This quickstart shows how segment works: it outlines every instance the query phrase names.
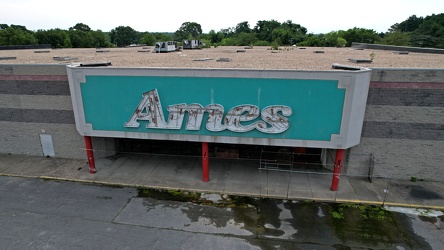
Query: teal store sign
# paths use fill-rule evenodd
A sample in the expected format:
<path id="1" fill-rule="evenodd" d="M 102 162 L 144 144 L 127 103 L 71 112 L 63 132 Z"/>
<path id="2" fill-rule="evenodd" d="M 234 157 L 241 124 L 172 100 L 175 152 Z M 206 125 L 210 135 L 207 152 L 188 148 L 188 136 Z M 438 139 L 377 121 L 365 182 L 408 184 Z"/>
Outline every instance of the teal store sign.
<path id="1" fill-rule="evenodd" d="M 278 138 L 308 140 L 330 140 L 332 134 L 339 134 L 345 93 L 345 89 L 338 89 L 338 81 L 330 80 L 261 79 L 255 78 L 160 77 L 146 76 L 86 76 L 86 82 L 81 84 L 81 89 L 86 123 L 91 123 L 94 130 L 151 133 L 197 135 L 266 138 Z M 265 107 L 274 107 L 272 121 L 268 118 L 262 119 Z M 197 122 L 190 118 L 200 112 L 202 117 L 198 123 L 199 129 L 186 129 Z M 215 117 L 220 117 L 217 128 L 211 130 L 214 126 L 205 126 L 214 124 Z M 242 113 L 233 114 L 236 108 L 241 109 Z M 160 104 L 160 110 L 155 110 Z M 177 122 L 178 115 L 181 120 Z"/>
<path id="2" fill-rule="evenodd" d="M 336 148 L 359 142 L 369 84 L 369 71 L 365 71 L 363 76 L 358 72 L 315 72 L 289 71 L 178 69 L 132 69 L 110 68 L 85 68 L 68 66 L 68 75 L 77 128 L 81 135 L 111 137 L 168 140 L 184 140 L 229 143 Z"/>

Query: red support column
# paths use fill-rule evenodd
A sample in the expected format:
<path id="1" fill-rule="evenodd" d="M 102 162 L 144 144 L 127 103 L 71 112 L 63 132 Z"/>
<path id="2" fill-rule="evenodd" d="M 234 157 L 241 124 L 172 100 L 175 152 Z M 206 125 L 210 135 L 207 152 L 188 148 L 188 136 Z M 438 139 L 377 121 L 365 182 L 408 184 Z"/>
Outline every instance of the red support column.
<path id="1" fill-rule="evenodd" d="M 208 182 L 209 180 L 209 169 L 208 148 L 208 143 L 206 142 L 202 142 L 202 181 L 204 182 Z"/>
<path id="2" fill-rule="evenodd" d="M 93 174 L 94 173 L 96 173 L 96 170 L 95 165 L 93 152 L 92 145 L 91 137 L 89 136 L 84 136 L 86 151 L 88 160 L 89 168 L 89 172 Z"/>
<path id="3" fill-rule="evenodd" d="M 339 180 L 341 171 L 342 171 L 342 165 L 344 153 L 344 149 L 337 149 L 336 154 L 334 169 L 331 187 L 332 192 L 333 191 L 337 191 L 338 189 Z"/>

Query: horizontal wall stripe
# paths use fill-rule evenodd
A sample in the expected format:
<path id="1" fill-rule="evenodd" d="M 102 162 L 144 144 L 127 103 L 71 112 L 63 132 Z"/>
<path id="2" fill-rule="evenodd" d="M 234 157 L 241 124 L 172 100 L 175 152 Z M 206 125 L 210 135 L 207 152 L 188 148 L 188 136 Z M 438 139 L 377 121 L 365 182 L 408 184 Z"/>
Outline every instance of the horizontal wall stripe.
<path id="1" fill-rule="evenodd" d="M 0 108 L 11 108 L 34 109 L 62 110 L 72 110 L 72 104 L 71 97 L 66 95 L 14 95 L 0 94 Z"/>
<path id="2" fill-rule="evenodd" d="M 22 109 L 4 108 L 0 108 L 0 121 L 18 122 L 45 123 L 73 124 L 75 124 L 74 114 L 73 111 L 65 110 L 54 110 L 32 109 Z"/>
<path id="3" fill-rule="evenodd" d="M 16 80 L 21 81 L 25 80 L 36 81 L 68 81 L 68 77 L 65 75 L 0 75 L 0 81 L 3 80 Z"/>
<path id="4" fill-rule="evenodd" d="M 5 94 L 26 95 L 70 95 L 69 85 L 68 81 L 20 81 L 6 80 L 4 81 L 0 81 L 0 94 Z"/>
<path id="5" fill-rule="evenodd" d="M 378 105 L 367 105 L 365 113 L 365 121 L 395 122 L 420 123 L 425 123 L 444 124 L 444 107 L 431 107 L 409 106 L 400 106 Z"/>
<path id="6" fill-rule="evenodd" d="M 410 68 L 371 68 L 372 70 L 371 81 L 386 82 L 417 82 L 415 83 L 421 82 L 428 83 L 439 82 L 443 82 L 444 76 L 444 69 L 440 69 Z"/>
<path id="7" fill-rule="evenodd" d="M 444 82 L 425 83 L 423 82 L 370 82 L 370 88 L 383 88 L 404 89 L 444 89 Z"/>
<path id="8" fill-rule="evenodd" d="M 53 75 L 60 76 L 67 75 L 66 65 L 56 64 L 0 64 L 0 75 L 10 75 L 21 76 L 19 75 L 28 76 L 32 76 L 43 75 L 41 76 Z"/>
<path id="9" fill-rule="evenodd" d="M 413 123 L 384 122 L 365 121 L 363 126 L 362 137 L 371 138 L 382 138 L 399 139 L 422 140 L 429 140 L 444 141 L 444 124 L 435 124 Z"/>
<path id="10" fill-rule="evenodd" d="M 392 89 L 370 88 L 367 100 L 367 105 L 381 105 L 404 106 L 417 106 L 440 107 L 444 107 L 444 89 Z"/>

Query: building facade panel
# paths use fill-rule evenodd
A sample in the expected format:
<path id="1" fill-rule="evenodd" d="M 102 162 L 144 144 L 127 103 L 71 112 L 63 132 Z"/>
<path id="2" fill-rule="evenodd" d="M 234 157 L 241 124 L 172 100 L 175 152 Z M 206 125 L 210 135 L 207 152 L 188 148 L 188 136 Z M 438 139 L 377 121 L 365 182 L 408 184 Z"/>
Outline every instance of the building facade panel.
<path id="1" fill-rule="evenodd" d="M 375 121 L 371 122 L 366 120 L 363 127 L 362 137 L 369 138 L 384 138 L 399 139 L 422 140 L 433 140 L 444 141 L 444 124 L 420 123 L 391 122 L 379 122 Z"/>
<path id="2" fill-rule="evenodd" d="M 444 72 L 442 69 L 424 68 L 372 68 L 371 82 L 384 82 L 388 83 L 395 82 L 405 82 L 428 83 L 442 83 L 444 78 Z"/>
<path id="3" fill-rule="evenodd" d="M 0 128 L 0 152 L 5 153 L 31 155 L 43 155 L 42 146 L 40 139 L 40 134 L 51 135 L 56 158 L 71 158 L 86 159 L 84 140 L 76 130 L 71 98 L 65 65 L 0 65 Z M 94 138 L 93 142 L 97 145 L 96 152 L 97 157 L 102 157 L 114 154 L 115 150 L 114 140 L 106 138 Z"/>
<path id="4" fill-rule="evenodd" d="M 436 107 L 444 107 L 444 89 L 424 89 L 420 88 L 414 89 L 388 88 L 372 88 L 372 86 L 369 90 L 369 95 L 367 101 L 367 105 L 379 105 L 402 106 L 413 106 Z M 444 86 L 444 82 L 442 85 Z"/>
<path id="5" fill-rule="evenodd" d="M 344 174 L 363 176 L 367 176 L 371 156 L 375 159 L 374 177 L 407 179 L 414 177 L 421 179 L 440 181 L 444 179 L 444 160 L 442 154 L 444 150 L 443 128 L 444 120 L 444 69 L 372 69 L 370 87 L 368 94 L 362 133 L 357 144 L 346 150 L 346 160 L 344 164 Z M 77 130 L 74 121 L 74 115 L 68 81 L 65 65 L 0 65 L 0 140 L 0 153 L 43 155 L 39 134 L 47 134 L 51 135 L 56 157 L 60 157 L 86 159 L 83 137 Z M 93 140 L 95 156 L 102 157 L 114 154 L 118 143 L 111 137 L 95 136 Z M 331 170 L 336 149 L 325 149 L 325 167 Z M 243 72 L 239 71 L 237 77 Z"/>
<path id="6" fill-rule="evenodd" d="M 29 80 L 1 80 L 0 78 L 1 83 L 0 88 L 0 94 L 26 95 L 63 95 L 70 96 L 69 86 L 67 81 L 45 81 L 37 80 L 39 81 Z"/>
<path id="7" fill-rule="evenodd" d="M 413 176 L 429 180 L 442 181 L 444 174 L 444 158 L 442 157 L 444 137 L 444 70 L 430 69 L 373 69 L 364 124 L 362 134 L 361 143 L 349 150 L 349 158 L 347 172 L 352 175 L 367 175 L 370 156 L 375 156 L 375 175 L 381 177 L 408 179 Z"/>
<path id="8" fill-rule="evenodd" d="M 375 160 L 375 164 L 373 177 L 380 178 L 409 179 L 414 176 L 420 179 L 435 181 L 443 181 L 443 159 L 442 152 L 444 152 L 444 141 L 432 140 L 418 140 L 404 139 L 382 138 L 362 138 L 360 144 L 350 149 L 348 153 L 348 159 L 345 164 L 347 165 L 345 174 L 352 176 L 360 176 L 367 177 L 369 172 L 370 157 L 374 156 Z"/>
<path id="9" fill-rule="evenodd" d="M 74 115 L 72 111 L 68 110 L 56 110 L 34 109 L 7 108 L 0 108 L 0 121 L 19 122 L 45 123 L 73 124 L 75 124 Z"/>
<path id="10" fill-rule="evenodd" d="M 389 122 L 412 123 L 424 123 L 439 124 L 443 124 L 444 118 L 444 107 L 435 107 L 413 106 L 399 106 L 377 105 L 367 105 L 365 117 L 365 121 L 370 122 L 374 121 L 381 122 Z"/>
<path id="11" fill-rule="evenodd" d="M 79 135 L 75 128 L 75 124 L 43 123 L 21 122 L 16 122 L 0 121 L 0 126 L 3 130 L 0 134 L 0 152 L 5 153 L 43 156 L 42 146 L 39 135 L 44 134 L 51 135 L 56 158 L 64 158 L 85 159 L 86 163 L 86 157 L 85 146 L 83 137 Z M 95 156 L 99 158 L 115 154 L 115 147 L 113 139 L 105 138 L 94 138 L 93 141 L 95 148 Z"/>

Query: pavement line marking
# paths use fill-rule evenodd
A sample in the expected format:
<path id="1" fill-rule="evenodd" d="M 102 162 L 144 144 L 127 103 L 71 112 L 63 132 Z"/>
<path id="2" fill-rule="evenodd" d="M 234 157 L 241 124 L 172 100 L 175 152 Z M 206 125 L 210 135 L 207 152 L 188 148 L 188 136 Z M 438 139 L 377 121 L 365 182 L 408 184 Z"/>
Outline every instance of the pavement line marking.
<path id="1" fill-rule="evenodd" d="M 65 181 L 69 179 L 65 178 L 57 177 L 47 176 L 40 176 L 37 178 L 52 180 L 58 180 Z"/>
<path id="2" fill-rule="evenodd" d="M 336 199 L 335 201 L 339 203 L 359 203 L 364 204 L 377 205 L 381 205 L 384 203 L 380 201 L 373 201 L 357 200 L 340 199 Z"/>
<path id="3" fill-rule="evenodd" d="M 337 202 L 346 203 L 351 203 L 355 204 L 358 203 L 365 204 L 384 205 L 398 207 L 421 208 L 426 208 L 440 210 L 444 210 L 444 206 L 424 205 L 413 204 L 403 203 L 388 202 L 374 201 L 351 200 L 344 200 L 346 199 L 342 200 L 336 200 Z"/>
<path id="4" fill-rule="evenodd" d="M 394 203 L 386 202 L 385 205 L 390 206 L 398 206 L 414 208 L 426 208 L 438 210 L 444 210 L 444 206 L 425 205 L 412 204 Z"/>

